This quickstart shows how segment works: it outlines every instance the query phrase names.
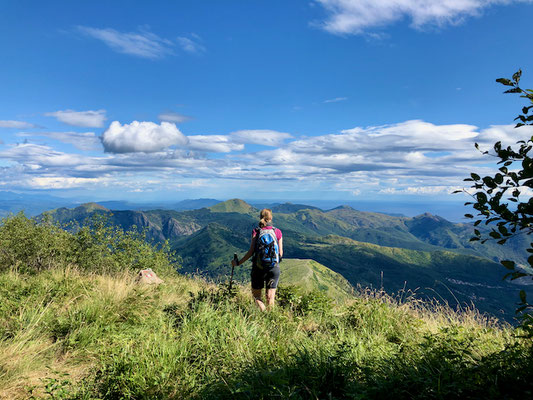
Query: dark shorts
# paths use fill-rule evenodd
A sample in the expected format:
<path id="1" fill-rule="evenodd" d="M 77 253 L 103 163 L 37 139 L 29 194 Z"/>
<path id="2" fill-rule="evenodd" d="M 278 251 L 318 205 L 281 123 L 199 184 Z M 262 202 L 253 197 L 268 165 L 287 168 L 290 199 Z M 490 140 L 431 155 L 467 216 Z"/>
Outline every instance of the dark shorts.
<path id="1" fill-rule="evenodd" d="M 280 275 L 280 270 L 279 265 L 275 267 L 267 269 L 261 269 L 253 267 L 251 273 L 251 279 L 252 289 L 262 289 L 266 286 L 267 289 L 273 289 L 277 288 L 278 283 Z"/>

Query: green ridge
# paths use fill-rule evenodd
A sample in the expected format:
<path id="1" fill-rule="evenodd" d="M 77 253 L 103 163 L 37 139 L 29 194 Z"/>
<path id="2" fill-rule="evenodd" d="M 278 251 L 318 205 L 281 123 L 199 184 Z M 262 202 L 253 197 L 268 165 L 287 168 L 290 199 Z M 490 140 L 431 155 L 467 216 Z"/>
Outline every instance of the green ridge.
<path id="1" fill-rule="evenodd" d="M 280 285 L 296 285 L 308 291 L 319 290 L 325 293 L 331 298 L 341 302 L 345 301 L 353 297 L 354 290 L 348 281 L 341 275 L 335 272 L 323 265 L 313 260 L 307 259 L 284 259 L 280 265 L 281 272 Z"/>

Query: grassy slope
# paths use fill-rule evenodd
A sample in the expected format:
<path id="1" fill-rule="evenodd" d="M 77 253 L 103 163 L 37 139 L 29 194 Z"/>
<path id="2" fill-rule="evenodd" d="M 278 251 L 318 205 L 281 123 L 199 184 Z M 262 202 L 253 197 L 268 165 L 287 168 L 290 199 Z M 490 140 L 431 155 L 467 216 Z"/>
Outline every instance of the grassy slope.
<path id="1" fill-rule="evenodd" d="M 53 269 L 32 275 L 23 275 L 9 271 L 0 273 L 0 398 L 50 397 L 57 398 L 108 398 L 162 399 L 205 398 L 236 399 L 261 398 L 421 398 L 520 398 L 533 390 L 533 369 L 531 343 L 514 339 L 508 327 L 495 325 L 473 312 L 458 314 L 444 308 L 432 312 L 418 302 L 399 304 L 389 297 L 364 295 L 343 306 L 295 314 L 283 308 L 262 315 L 253 304 L 247 290 L 227 301 L 201 281 L 178 276 L 163 276 L 165 283 L 157 287 L 139 287 L 133 283 L 133 274 L 108 276 L 67 269 Z"/>
<path id="2" fill-rule="evenodd" d="M 333 299 L 343 302 L 347 300 L 353 296 L 353 288 L 349 282 L 341 275 L 324 266 L 313 260 L 307 259 L 284 259 L 281 265 L 281 270 L 280 285 L 296 285 L 308 291 L 316 290 L 320 290 L 324 292 Z"/>

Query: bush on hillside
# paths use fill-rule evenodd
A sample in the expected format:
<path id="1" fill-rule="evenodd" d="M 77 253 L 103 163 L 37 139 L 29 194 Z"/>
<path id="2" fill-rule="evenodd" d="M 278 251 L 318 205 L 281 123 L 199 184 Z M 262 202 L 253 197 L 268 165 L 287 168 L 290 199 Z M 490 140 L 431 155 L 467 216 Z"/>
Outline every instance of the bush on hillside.
<path id="1" fill-rule="evenodd" d="M 150 268 L 164 274 L 174 270 L 178 265 L 178 259 L 170 250 L 168 242 L 155 246 L 147 242 L 144 234 L 135 230 L 125 231 L 118 227 L 109 225 L 105 217 L 95 214 L 73 233 L 55 224 L 48 217 L 40 220 L 28 218 L 22 213 L 4 218 L 0 224 L 0 271 L 14 269 L 23 273 L 33 273 L 55 267 L 63 268 L 69 266 L 92 272 L 103 273 L 114 273 L 126 270 L 135 270 Z"/>
<path id="2" fill-rule="evenodd" d="M 331 310 L 333 306 L 333 300 L 323 292 L 319 290 L 305 291 L 300 287 L 293 285 L 280 285 L 277 290 L 276 296 L 278 305 L 284 309 L 290 311 L 296 315 L 305 315 L 312 312 L 325 313 Z"/>
<path id="3" fill-rule="evenodd" d="M 57 226 L 51 223 L 49 219 L 38 222 L 34 219 L 29 219 L 21 212 L 15 216 L 3 218 L 0 227 L 0 272 L 12 268 L 22 272 L 35 272 L 57 266 L 65 266 L 68 262 L 71 251 L 71 235 Z"/>

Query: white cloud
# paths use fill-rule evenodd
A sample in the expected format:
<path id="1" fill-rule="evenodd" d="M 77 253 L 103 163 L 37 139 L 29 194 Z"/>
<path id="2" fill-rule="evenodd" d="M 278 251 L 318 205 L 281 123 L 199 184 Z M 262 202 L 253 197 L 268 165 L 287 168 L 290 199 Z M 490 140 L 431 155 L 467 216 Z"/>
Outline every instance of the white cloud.
<path id="1" fill-rule="evenodd" d="M 77 154 L 70 154 L 57 151 L 50 147 L 46 146 L 28 143 L 22 143 L 24 144 L 10 145 L 8 149 L 0 152 L 0 158 L 14 161 L 24 167 L 28 167 L 32 170 L 42 169 L 48 171 L 55 168 L 64 169 L 70 169 L 74 167 L 92 162 L 91 159 Z"/>
<path id="2" fill-rule="evenodd" d="M 314 0 L 325 8 L 329 17 L 319 25 L 329 33 L 340 34 L 363 34 L 370 30 L 391 24 L 406 18 L 410 20 L 410 25 L 415 28 L 419 28 L 430 25 L 439 27 L 462 22 L 465 18 L 478 15 L 486 8 L 494 5 L 518 2 L 530 2 L 531 0 L 404 0 Z"/>
<path id="3" fill-rule="evenodd" d="M 397 193 L 405 193 L 423 195 L 434 194 L 437 189 L 445 195 L 448 188 L 462 185 L 462 180 L 472 171 L 489 174 L 495 169 L 484 166 L 494 161 L 474 150 L 474 142 L 493 143 L 498 140 L 506 141 L 512 138 L 511 144 L 521 139 L 528 139 L 533 133 L 533 127 L 525 127 L 513 130 L 512 126 L 495 126 L 482 130 L 474 126 L 461 124 L 447 125 L 436 125 L 422 121 L 415 120 L 396 124 L 374 127 L 348 129 L 340 133 L 300 139 L 291 142 L 282 148 L 242 156 L 249 160 L 250 166 L 262 170 L 273 170 L 281 178 L 302 180 L 306 178 L 331 184 L 341 182 L 340 187 L 350 188 L 354 182 L 358 182 L 361 192 L 383 190 L 389 188 Z M 380 182 L 379 188 L 372 189 L 367 182 Z M 433 187 L 430 189 L 415 189 L 424 187 Z"/>
<path id="4" fill-rule="evenodd" d="M 529 139 L 533 134 L 533 127 L 492 126 L 484 129 L 464 124 L 437 125 L 423 121 L 415 120 L 389 125 L 351 128 L 334 134 L 294 139 L 287 133 L 271 131 L 241 131 L 228 135 L 192 135 L 187 138 L 171 123 L 135 122 L 123 125 L 115 121 L 103 135 L 102 142 L 109 154 L 89 157 L 83 154 L 68 154 L 47 146 L 28 143 L 3 146 L 0 150 L 0 169 L 5 187 L 24 185 L 31 187 L 65 187 L 83 185 L 83 180 L 58 178 L 100 179 L 93 185 L 130 190 L 158 190 L 156 182 L 173 182 L 177 184 L 198 179 L 219 185 L 230 180 L 252 190 L 260 189 L 260 181 L 276 181 L 276 190 L 306 190 L 340 192 L 361 197 L 388 194 L 421 196 L 444 195 L 464 186 L 463 179 L 473 172 L 483 175 L 495 173 L 495 158 L 484 156 L 474 148 L 474 141 L 488 149 L 498 140 L 510 145 L 521 139 Z M 253 153 L 245 151 L 245 143 L 266 143 L 276 146 L 268 150 Z M 265 140 L 265 132 L 270 132 L 271 140 Z M 86 187 L 91 187 L 93 181 L 86 180 Z M 235 153 L 225 155 L 209 153 Z M 91 133 L 85 135 L 92 140 Z M 66 140 L 62 135 L 56 138 Z"/>
<path id="5" fill-rule="evenodd" d="M 142 122 L 134 121 L 130 124 L 121 125 L 119 121 L 114 121 L 102 135 L 102 142 L 106 152 L 115 153 L 142 152 L 157 152 L 174 145 L 187 145 L 188 139 L 178 129 L 175 124 L 167 122 L 163 122 L 159 125 L 152 122 Z"/>
<path id="6" fill-rule="evenodd" d="M 169 54 L 173 54 L 172 48 L 173 44 L 170 40 L 164 39 L 146 30 L 141 30 L 138 32 L 120 32 L 110 28 L 105 29 L 101 29 L 82 26 L 78 26 L 78 30 L 83 33 L 94 38 L 102 41 L 112 49 L 118 52 L 144 58 L 155 59 L 162 58 Z"/>
<path id="7" fill-rule="evenodd" d="M 345 101 L 349 98 L 346 97 L 335 97 L 337 98 L 328 99 L 323 101 L 323 103 L 333 103 Z"/>
<path id="8" fill-rule="evenodd" d="M 0 120 L 0 128 L 5 128 L 26 129 L 35 128 L 37 127 L 33 124 L 21 121 L 9 120 Z"/>
<path id="9" fill-rule="evenodd" d="M 56 112 L 44 113 L 45 116 L 55 117 L 59 121 L 72 126 L 87 127 L 97 127 L 95 128 L 103 127 L 106 119 L 105 110 L 100 110 L 94 111 L 90 110 L 86 111 L 62 110 Z"/>
<path id="10" fill-rule="evenodd" d="M 471 148 L 473 139 L 480 135 L 475 126 L 462 124 L 446 125 L 436 125 L 418 120 L 410 120 L 402 123 L 364 128 L 358 127 L 341 131 L 341 133 L 314 137 L 291 142 L 289 146 L 294 152 L 331 154 L 340 153 L 357 153 L 362 155 L 361 151 L 376 152 L 398 152 L 407 153 L 415 151 L 436 151 L 464 149 Z"/>
<path id="11" fill-rule="evenodd" d="M 450 194 L 456 190 L 462 190 L 462 187 L 458 186 L 452 186 L 441 185 L 437 186 L 420 186 L 416 187 L 410 186 L 403 188 L 398 189 L 396 188 L 391 188 L 381 189 L 378 193 L 387 194 L 399 194 L 422 195 L 437 195 Z"/>
<path id="12" fill-rule="evenodd" d="M 233 141 L 237 143 L 244 143 L 257 144 L 266 146 L 270 146 L 274 147 L 282 145 L 285 140 L 293 137 L 291 134 L 283 132 L 279 132 L 271 130 L 238 130 L 240 131 L 232 132 L 230 135 Z"/>
<path id="13" fill-rule="evenodd" d="M 64 143 L 68 143 L 73 145 L 77 148 L 81 150 L 92 150 L 97 149 L 100 144 L 100 139 L 96 136 L 94 132 L 87 132 L 83 133 L 75 132 L 37 132 L 35 133 L 21 132 L 16 135 L 22 137 L 33 137 L 42 136 L 51 138 L 60 141 Z"/>
<path id="14" fill-rule="evenodd" d="M 34 177 L 30 178 L 26 184 L 31 187 L 37 189 L 69 189 L 73 188 L 86 187 L 98 184 L 100 184 L 105 181 L 105 179 L 99 178 L 83 178 L 75 177 L 53 176 L 43 176 L 41 177 Z"/>
<path id="15" fill-rule="evenodd" d="M 240 151 L 244 149 L 244 145 L 242 144 L 232 142 L 230 136 L 218 135 L 191 135 L 187 136 L 188 140 L 189 140 L 188 149 L 205 152 L 225 153 L 235 151 Z"/>
<path id="16" fill-rule="evenodd" d="M 177 38 L 177 42 L 183 50 L 189 53 L 195 53 L 193 54 L 204 53 L 207 49 L 203 46 L 201 37 L 198 35 L 193 33 L 188 36 L 181 36 Z"/>
<path id="17" fill-rule="evenodd" d="M 162 121 L 177 123 L 182 123 L 191 120 L 191 117 L 179 113 L 171 112 L 163 112 L 158 115 L 159 120 Z"/>

